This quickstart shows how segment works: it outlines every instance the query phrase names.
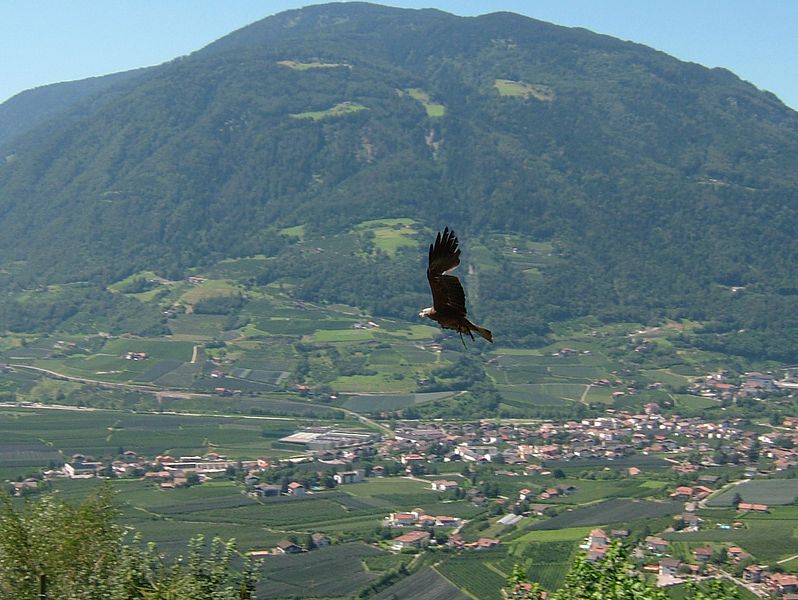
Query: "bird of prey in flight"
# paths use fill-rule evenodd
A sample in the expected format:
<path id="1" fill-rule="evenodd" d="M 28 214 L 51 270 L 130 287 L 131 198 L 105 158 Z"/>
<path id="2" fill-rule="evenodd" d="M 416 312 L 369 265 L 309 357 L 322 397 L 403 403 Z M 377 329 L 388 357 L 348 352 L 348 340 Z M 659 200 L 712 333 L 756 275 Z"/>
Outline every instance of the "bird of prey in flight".
<path id="1" fill-rule="evenodd" d="M 493 339 L 491 331 L 470 322 L 466 317 L 465 296 L 463 288 L 458 278 L 448 274 L 460 264 L 458 240 L 453 230 L 446 227 L 443 233 L 438 232 L 434 244 L 430 244 L 427 275 L 433 298 L 433 306 L 422 310 L 418 314 L 436 321 L 444 329 L 450 329 L 458 332 L 464 344 L 463 333 L 467 334 L 474 340 L 473 331 L 492 343 Z"/>

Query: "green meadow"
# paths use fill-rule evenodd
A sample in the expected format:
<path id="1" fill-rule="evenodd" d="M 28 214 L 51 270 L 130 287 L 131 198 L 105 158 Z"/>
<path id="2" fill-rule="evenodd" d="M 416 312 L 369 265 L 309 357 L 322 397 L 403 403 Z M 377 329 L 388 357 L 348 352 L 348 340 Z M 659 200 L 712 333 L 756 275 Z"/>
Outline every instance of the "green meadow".
<path id="1" fill-rule="evenodd" d="M 441 117 L 445 115 L 446 111 L 446 107 L 442 104 L 433 102 L 428 92 L 418 88 L 408 88 L 408 89 L 401 91 L 400 94 L 406 94 L 421 103 L 424 107 L 428 117 Z"/>
<path id="2" fill-rule="evenodd" d="M 494 85 L 500 95 L 505 96 L 526 98 L 531 97 L 541 101 L 550 102 L 554 100 L 556 96 L 554 90 L 549 86 L 541 84 L 534 84 L 503 79 L 496 79 Z"/>
<path id="3" fill-rule="evenodd" d="M 300 113 L 296 113 L 289 115 L 293 118 L 298 119 L 309 119 L 315 121 L 325 119 L 345 116 L 363 110 L 368 110 L 368 108 L 358 103 L 346 101 L 335 105 L 327 109 L 319 111 L 308 111 Z"/>

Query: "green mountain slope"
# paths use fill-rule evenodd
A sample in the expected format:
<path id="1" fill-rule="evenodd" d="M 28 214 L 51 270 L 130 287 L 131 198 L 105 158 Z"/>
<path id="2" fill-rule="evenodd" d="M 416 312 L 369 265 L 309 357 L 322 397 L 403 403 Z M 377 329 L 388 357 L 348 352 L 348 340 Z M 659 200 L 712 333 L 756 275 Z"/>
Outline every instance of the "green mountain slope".
<path id="1" fill-rule="evenodd" d="M 100 286 L 145 269 L 171 277 L 228 256 L 265 255 L 274 257 L 259 283 L 291 278 L 301 283 L 294 292 L 305 299 L 356 302 L 382 314 L 412 316 L 426 284 L 418 275 L 424 252 L 319 254 L 278 234 L 282 228 L 303 224 L 311 237 L 337 235 L 368 219 L 409 217 L 428 228 L 419 241 L 447 223 L 488 256 L 478 273 L 477 310 L 519 342 L 539 340 L 549 321 L 589 314 L 611 321 L 684 316 L 711 323 L 702 339 L 711 347 L 788 359 L 796 357 L 797 274 L 798 113 L 726 71 L 684 63 L 643 46 L 505 13 L 466 19 L 431 10 L 415 11 L 348 2 L 286 12 L 246 27 L 185 58 L 146 71 L 130 82 L 74 104 L 46 126 L 15 138 L 4 147 L 5 161 L 0 167 L 0 285 L 12 289 L 51 282 L 88 281 Z M 555 260 L 531 269 L 520 264 L 498 240 L 549 243 Z"/>
<path id="2" fill-rule="evenodd" d="M 57 116 L 65 110 L 85 100 L 101 93 L 138 75 L 147 69 L 135 70 L 70 82 L 47 85 L 21 92 L 0 105 L 0 147 L 17 135 L 23 134 Z"/>

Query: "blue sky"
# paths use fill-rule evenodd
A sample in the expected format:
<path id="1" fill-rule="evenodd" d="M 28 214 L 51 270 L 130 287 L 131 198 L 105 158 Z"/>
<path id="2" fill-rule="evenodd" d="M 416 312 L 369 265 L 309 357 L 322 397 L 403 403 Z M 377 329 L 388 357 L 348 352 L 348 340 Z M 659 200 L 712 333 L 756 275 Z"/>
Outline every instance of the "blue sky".
<path id="1" fill-rule="evenodd" d="M 0 103 L 25 89 L 56 82 L 73 80 L 157 64 L 191 52 L 236 29 L 277 12 L 316 3 L 285 0 L 0 0 Z M 567 26 L 577 26 L 654 47 L 680 59 L 710 66 L 723 66 L 758 87 L 773 92 L 792 108 L 798 109 L 798 2 L 791 0 L 629 0 L 439 0 L 411 1 L 395 0 L 380 3 L 407 8 L 435 7 L 464 17 L 504 10 Z"/>

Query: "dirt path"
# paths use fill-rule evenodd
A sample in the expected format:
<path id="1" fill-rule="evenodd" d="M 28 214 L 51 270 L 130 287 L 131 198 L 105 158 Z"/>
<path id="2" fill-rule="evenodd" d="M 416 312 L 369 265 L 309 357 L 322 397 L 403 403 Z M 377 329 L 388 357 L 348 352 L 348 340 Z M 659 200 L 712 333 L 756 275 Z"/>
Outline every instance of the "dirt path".
<path id="1" fill-rule="evenodd" d="M 579 401 L 584 404 L 586 403 L 586 398 L 592 386 L 592 384 L 588 384 L 585 389 L 581 396 Z"/>

